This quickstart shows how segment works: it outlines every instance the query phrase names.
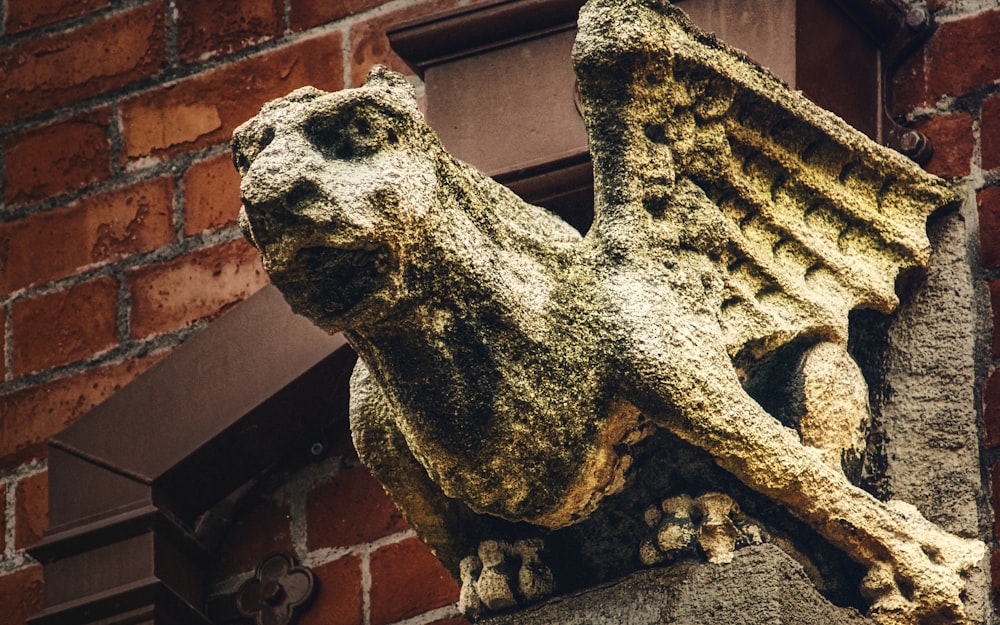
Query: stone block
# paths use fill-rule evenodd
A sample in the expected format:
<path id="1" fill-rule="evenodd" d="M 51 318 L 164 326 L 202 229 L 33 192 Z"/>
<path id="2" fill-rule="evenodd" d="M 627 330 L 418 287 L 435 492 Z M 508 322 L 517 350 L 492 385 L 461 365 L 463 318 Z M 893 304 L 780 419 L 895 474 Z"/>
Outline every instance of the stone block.
<path id="1" fill-rule="evenodd" d="M 732 625 L 863 625 L 870 622 L 853 609 L 833 606 L 817 592 L 800 567 L 783 552 L 774 546 L 762 545 L 738 550 L 730 564 L 687 563 L 668 568 L 639 572 L 612 584 L 573 595 L 557 598 L 537 607 L 513 614 L 486 619 L 481 625 L 700 625 L 717 622 Z"/>

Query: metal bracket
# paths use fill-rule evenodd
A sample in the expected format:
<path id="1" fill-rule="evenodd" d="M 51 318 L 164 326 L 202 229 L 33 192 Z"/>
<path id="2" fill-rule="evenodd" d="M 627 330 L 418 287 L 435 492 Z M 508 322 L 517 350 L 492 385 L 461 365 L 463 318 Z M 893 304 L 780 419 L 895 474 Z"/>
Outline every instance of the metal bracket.
<path id="1" fill-rule="evenodd" d="M 276 552 L 267 556 L 258 566 L 254 576 L 242 584 L 236 593 L 217 597 L 209 601 L 207 612 L 211 622 L 217 625 L 231 625 L 253 623 L 257 625 L 291 625 L 314 595 L 317 585 L 314 574 L 309 568 L 299 565 L 295 557 L 287 552 Z"/>
<path id="2" fill-rule="evenodd" d="M 255 576 L 244 583 L 236 593 L 236 607 L 241 615 L 254 619 L 255 625 L 289 625 L 293 620 L 297 608 L 305 604 L 312 596 L 316 587 L 315 577 L 311 570 L 298 564 L 294 556 L 284 552 L 277 552 L 266 557 L 257 568 Z"/>
<path id="3" fill-rule="evenodd" d="M 893 36 L 887 40 L 882 48 L 882 70 L 883 100 L 882 105 L 885 143 L 923 166 L 933 155 L 933 147 L 929 138 L 920 132 L 904 127 L 892 114 L 894 87 L 893 78 L 905 59 L 932 35 L 936 28 L 936 24 L 930 11 L 922 4 L 916 4 L 908 8 L 896 7 L 896 18 L 898 25 Z"/>

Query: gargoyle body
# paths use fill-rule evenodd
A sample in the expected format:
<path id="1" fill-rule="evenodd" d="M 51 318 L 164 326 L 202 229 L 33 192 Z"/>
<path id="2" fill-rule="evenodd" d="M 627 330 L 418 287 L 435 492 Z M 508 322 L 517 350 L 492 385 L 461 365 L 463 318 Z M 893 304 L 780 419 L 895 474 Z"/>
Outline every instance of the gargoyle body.
<path id="1" fill-rule="evenodd" d="M 633 447 L 657 426 L 700 448 L 747 486 L 777 502 L 869 571 L 863 583 L 874 617 L 884 624 L 972 623 L 961 602 L 965 576 L 983 557 L 983 544 L 947 534 L 907 505 L 880 502 L 846 478 L 864 446 L 867 400 L 863 379 L 846 350 L 848 313 L 855 308 L 893 309 L 897 274 L 927 262 L 926 220 L 930 212 L 956 200 L 950 188 L 794 94 L 744 57 L 696 30 L 676 10 L 653 1 L 592 0 L 583 10 L 574 54 L 595 166 L 596 222 L 585 236 L 447 154 L 422 119 L 405 79 L 377 67 L 362 88 L 330 94 L 307 88 L 272 103 L 235 133 L 234 157 L 243 179 L 243 229 L 260 251 L 272 279 L 295 309 L 329 331 L 343 331 L 362 359 L 352 381 L 352 430 L 359 452 L 423 537 L 454 570 L 464 554 L 453 552 L 463 516 L 473 513 L 553 529 L 578 524 L 625 485 Z M 746 390 L 768 356 L 791 346 L 801 355 L 801 406 L 793 429 L 768 412 Z"/>

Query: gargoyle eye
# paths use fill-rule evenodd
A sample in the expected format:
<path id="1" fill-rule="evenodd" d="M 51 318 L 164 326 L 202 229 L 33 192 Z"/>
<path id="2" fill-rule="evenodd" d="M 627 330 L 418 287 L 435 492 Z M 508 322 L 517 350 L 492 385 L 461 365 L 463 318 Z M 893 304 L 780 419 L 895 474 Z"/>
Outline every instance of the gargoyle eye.
<path id="1" fill-rule="evenodd" d="M 367 158 L 389 147 L 397 145 L 400 141 L 400 136 L 393 127 L 395 119 L 380 110 L 359 106 L 346 108 L 322 115 L 317 115 L 305 121 L 303 128 L 303 133 L 313 146 L 328 158 L 343 160 L 353 160 Z"/>
<path id="2" fill-rule="evenodd" d="M 243 175 L 248 171 L 251 164 L 259 155 L 273 140 L 276 132 L 272 126 L 256 127 L 252 126 L 247 130 L 238 134 L 234 137 L 233 146 L 233 162 L 239 172 Z"/>

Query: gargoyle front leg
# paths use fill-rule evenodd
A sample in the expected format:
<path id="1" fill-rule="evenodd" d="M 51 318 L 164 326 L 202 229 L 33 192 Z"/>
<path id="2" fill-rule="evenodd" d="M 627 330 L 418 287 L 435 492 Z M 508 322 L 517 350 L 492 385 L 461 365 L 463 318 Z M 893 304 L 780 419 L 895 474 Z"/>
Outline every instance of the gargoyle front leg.
<path id="1" fill-rule="evenodd" d="M 675 321 L 670 337 L 634 335 L 633 343 L 638 349 L 635 373 L 639 408 L 673 433 L 712 454 L 717 463 L 757 491 L 777 501 L 853 559 L 870 568 L 863 589 L 872 601 L 871 616 L 884 625 L 974 624 L 962 602 L 967 576 L 980 564 L 986 550 L 981 542 L 953 536 L 923 518 L 912 506 L 882 503 L 849 482 L 841 471 L 830 464 L 823 451 L 803 444 L 796 432 L 781 425 L 745 393 L 720 341 L 702 326 Z"/>

